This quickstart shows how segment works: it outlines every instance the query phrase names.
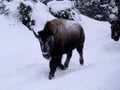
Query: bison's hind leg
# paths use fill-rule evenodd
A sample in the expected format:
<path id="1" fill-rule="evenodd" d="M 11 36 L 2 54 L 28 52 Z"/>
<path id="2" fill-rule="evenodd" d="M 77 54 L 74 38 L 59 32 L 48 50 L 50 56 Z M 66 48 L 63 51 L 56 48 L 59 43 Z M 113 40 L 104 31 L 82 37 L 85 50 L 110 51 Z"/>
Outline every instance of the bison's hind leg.
<path id="1" fill-rule="evenodd" d="M 67 69 L 69 65 L 70 60 L 72 56 L 72 51 L 71 51 L 67 53 L 67 57 L 65 62 L 64 65 L 65 69 Z"/>
<path id="2" fill-rule="evenodd" d="M 80 56 L 80 60 L 79 61 L 82 66 L 84 64 L 83 53 L 83 45 L 79 45 L 78 47 L 77 45 L 77 50 Z"/>

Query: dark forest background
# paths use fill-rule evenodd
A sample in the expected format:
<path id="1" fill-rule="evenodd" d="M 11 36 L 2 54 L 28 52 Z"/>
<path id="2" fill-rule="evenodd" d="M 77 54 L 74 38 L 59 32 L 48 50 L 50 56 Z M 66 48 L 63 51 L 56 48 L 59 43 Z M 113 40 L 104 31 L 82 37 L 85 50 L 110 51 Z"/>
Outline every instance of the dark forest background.
<path id="1" fill-rule="evenodd" d="M 69 8 L 61 11 L 58 11 L 58 13 L 54 12 L 55 11 L 50 8 L 49 9 L 50 13 L 54 15 L 56 17 L 70 19 L 74 19 L 71 17 L 71 13 L 70 13 L 72 9 L 77 9 L 79 12 L 80 13 L 89 17 L 93 18 L 97 20 L 104 21 L 108 21 L 112 19 L 116 19 L 116 18 L 120 17 L 120 0 L 67 0 L 74 4 L 74 7 Z M 31 11 L 32 13 L 32 8 L 29 6 L 24 5 L 24 3 L 20 3 L 19 7 L 18 5 L 18 10 L 20 13 L 21 14 L 20 19 L 22 19 L 22 15 L 24 19 L 26 16 L 29 20 L 30 22 L 31 20 L 29 15 Z M 9 8 L 7 8 L 7 5 L 3 2 L 7 1 L 5 2 L 11 2 L 15 0 L 0 0 L 0 14 L 5 15 L 9 15 L 10 11 L 9 12 Z M 23 0 L 26 1 L 30 1 L 35 3 L 40 2 L 45 3 L 43 4 L 48 5 L 49 2 L 56 1 L 65 1 L 63 0 Z M 27 8 L 26 12 L 24 9 L 23 13 L 21 10 L 23 10 L 23 8 Z M 34 24 L 34 20 L 32 20 L 33 22 Z"/>

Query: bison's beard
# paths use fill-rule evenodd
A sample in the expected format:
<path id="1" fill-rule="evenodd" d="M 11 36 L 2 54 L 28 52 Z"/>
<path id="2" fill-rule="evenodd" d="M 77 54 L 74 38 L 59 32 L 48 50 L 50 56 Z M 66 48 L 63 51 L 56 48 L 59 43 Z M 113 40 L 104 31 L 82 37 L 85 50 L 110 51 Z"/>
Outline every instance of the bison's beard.
<path id="1" fill-rule="evenodd" d="M 45 53 L 43 53 L 43 57 L 47 59 L 47 60 L 51 60 L 51 56 L 49 54 Z"/>

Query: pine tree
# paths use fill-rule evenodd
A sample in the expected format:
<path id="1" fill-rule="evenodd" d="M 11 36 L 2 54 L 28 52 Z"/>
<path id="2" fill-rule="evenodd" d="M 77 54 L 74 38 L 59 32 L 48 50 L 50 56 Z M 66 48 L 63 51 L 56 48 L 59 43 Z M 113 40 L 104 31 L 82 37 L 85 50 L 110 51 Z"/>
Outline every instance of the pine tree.
<path id="1" fill-rule="evenodd" d="M 3 0 L 1 0 L 0 3 L 0 14 L 3 15 L 9 15 L 10 11 L 7 7 L 3 2 L 5 1 Z"/>
<path id="2" fill-rule="evenodd" d="M 83 14 L 95 19 L 100 20 L 106 21 L 109 20 L 111 14 L 112 15 L 113 15 L 115 18 L 118 12 L 115 3 L 114 5 L 115 1 L 113 0 L 78 0 L 80 1 L 76 0 L 75 3 L 76 8 Z M 120 2 L 119 4 L 120 0 L 116 0 L 118 5 L 116 5 L 120 7 Z"/>
<path id="3" fill-rule="evenodd" d="M 28 5 L 27 7 L 24 3 L 21 2 L 18 8 L 17 8 L 19 12 L 19 15 L 18 16 L 22 23 L 30 29 L 28 30 L 31 30 L 31 26 L 34 25 L 35 25 L 35 20 L 31 19 L 31 14 L 32 10 L 31 6 Z"/>
<path id="4" fill-rule="evenodd" d="M 120 19 L 120 0 L 115 0 L 115 2 L 118 8 L 118 15 L 117 15 Z"/>

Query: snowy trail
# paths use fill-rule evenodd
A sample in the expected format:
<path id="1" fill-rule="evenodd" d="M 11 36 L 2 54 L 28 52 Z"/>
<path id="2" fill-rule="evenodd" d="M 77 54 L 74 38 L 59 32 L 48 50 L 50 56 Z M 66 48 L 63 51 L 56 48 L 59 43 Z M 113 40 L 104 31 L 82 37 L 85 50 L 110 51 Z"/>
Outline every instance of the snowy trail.
<path id="1" fill-rule="evenodd" d="M 65 71 L 57 70 L 55 77 L 53 80 L 48 80 L 47 76 L 48 76 L 49 68 L 48 64 L 50 63 L 42 57 L 40 49 L 39 43 L 35 37 L 34 37 L 33 33 L 29 31 L 23 26 L 19 23 L 16 24 L 14 20 L 10 22 L 11 21 L 7 21 L 4 17 L 0 17 L 0 20 L 5 21 L 1 23 L 0 24 L 3 30 L 0 31 L 0 39 L 1 43 L 0 50 L 1 51 L 0 56 L 0 90 L 120 90 L 120 85 L 119 87 L 120 80 L 119 75 L 120 77 L 120 55 L 119 57 L 120 51 L 120 44 L 119 40 L 118 42 L 113 41 L 110 37 L 110 31 L 109 24 L 106 22 L 102 22 L 96 21 L 81 15 L 81 17 L 82 21 L 80 22 L 83 26 L 85 31 L 86 37 L 85 45 L 84 50 L 85 65 L 80 67 L 79 62 L 79 58 L 78 54 L 75 49 L 70 63 L 70 67 L 66 70 Z M 20 29 L 18 30 L 16 32 L 16 29 Z M 62 58 L 65 59 L 65 56 Z"/>

